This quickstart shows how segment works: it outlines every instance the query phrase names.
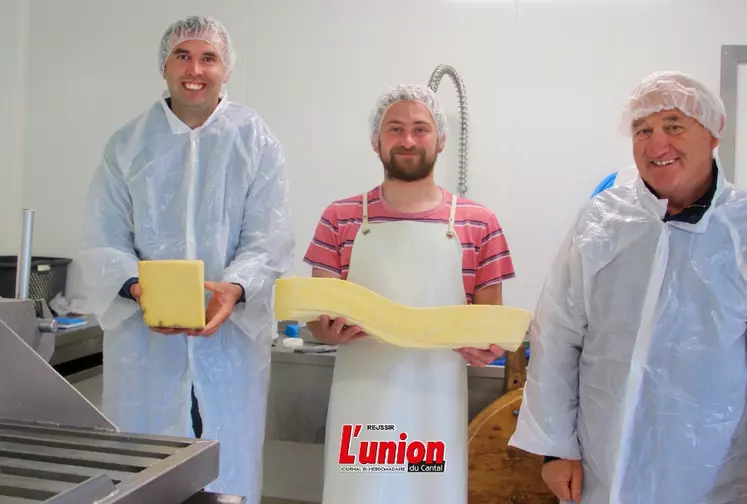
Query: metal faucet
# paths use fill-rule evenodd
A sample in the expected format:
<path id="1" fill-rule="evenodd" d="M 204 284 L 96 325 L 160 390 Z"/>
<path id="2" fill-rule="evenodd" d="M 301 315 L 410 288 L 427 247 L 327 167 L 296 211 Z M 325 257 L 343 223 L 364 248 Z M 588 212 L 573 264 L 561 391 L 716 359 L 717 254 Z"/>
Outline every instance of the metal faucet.
<path id="1" fill-rule="evenodd" d="M 467 158 L 468 136 L 468 115 L 465 88 L 462 78 L 452 66 L 442 64 L 435 69 L 429 81 L 428 87 L 432 89 L 434 93 L 437 92 L 440 82 L 444 75 L 449 75 L 456 87 L 459 101 L 460 115 L 459 163 L 458 170 L 458 195 L 463 198 L 467 192 Z"/>

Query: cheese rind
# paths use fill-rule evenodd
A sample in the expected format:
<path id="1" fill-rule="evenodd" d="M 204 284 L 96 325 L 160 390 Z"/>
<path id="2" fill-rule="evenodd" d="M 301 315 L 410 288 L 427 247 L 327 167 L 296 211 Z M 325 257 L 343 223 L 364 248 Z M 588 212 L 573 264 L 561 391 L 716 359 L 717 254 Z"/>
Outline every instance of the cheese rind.
<path id="1" fill-rule="evenodd" d="M 205 315 L 204 262 L 189 260 L 153 260 L 138 262 L 139 282 L 141 289 L 140 304 L 146 325 L 150 327 L 175 328 L 190 330 L 200 330 L 206 326 Z"/>
<path id="2" fill-rule="evenodd" d="M 493 343 L 508 351 L 517 351 L 525 338 L 532 316 L 531 312 L 521 309 L 495 305 L 461 305 L 425 308 L 404 306 L 382 296 L 360 285 L 344 280 L 329 278 L 305 278 L 292 277 L 277 279 L 275 286 L 275 298 L 274 309 L 276 321 L 293 320 L 304 322 L 317 320 L 323 314 L 332 318 L 345 317 L 347 325 L 357 325 L 366 333 L 396 346 L 415 348 L 449 348 L 453 349 L 465 347 L 487 348 Z"/>

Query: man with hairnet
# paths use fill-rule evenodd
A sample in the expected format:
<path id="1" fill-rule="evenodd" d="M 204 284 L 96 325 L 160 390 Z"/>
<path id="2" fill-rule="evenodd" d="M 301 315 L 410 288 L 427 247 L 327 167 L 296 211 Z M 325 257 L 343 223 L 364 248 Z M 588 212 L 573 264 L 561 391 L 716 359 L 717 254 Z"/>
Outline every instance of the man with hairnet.
<path id="1" fill-rule="evenodd" d="M 716 504 L 743 502 L 747 496 L 745 417 L 747 389 L 747 356 L 745 336 L 747 307 L 747 194 L 726 181 L 714 153 L 725 126 L 725 112 L 720 98 L 693 77 L 679 72 L 659 72 L 646 77 L 634 90 L 625 108 L 622 126 L 632 135 L 633 156 L 639 173 L 632 181 L 602 192 L 586 204 L 574 222 L 542 292 L 530 330 L 532 352 L 518 425 L 509 445 L 546 457 L 542 477 L 559 499 L 589 504 L 628 503 Z"/>
<path id="2" fill-rule="evenodd" d="M 368 192 L 331 203 L 324 211 L 305 257 L 315 277 L 338 278 L 357 283 L 394 301 L 409 306 L 429 307 L 466 304 L 502 304 L 502 281 L 515 275 L 506 239 L 494 213 L 479 204 L 454 195 L 435 184 L 433 171 L 439 153 L 445 148 L 447 119 L 433 92 L 427 86 L 403 85 L 391 89 L 379 99 L 371 120 L 371 144 L 384 166 L 384 182 Z M 481 367 L 493 361 L 503 353 L 496 344 L 487 350 L 467 348 L 457 350 L 403 349 L 363 334 L 358 326 L 347 327 L 345 319 L 325 317 L 308 325 L 317 340 L 338 345 L 327 419 L 323 497 L 323 504 L 358 504 L 467 503 L 467 362 Z M 410 474 L 404 459 L 387 458 L 382 450 L 385 446 L 404 445 L 403 439 L 422 442 L 443 441 L 445 448 L 445 466 L 425 468 L 428 474 Z M 382 471 L 354 472 L 364 467 L 350 462 L 348 454 L 360 454 L 365 441 L 382 441 L 378 462 L 385 466 Z M 366 428 L 343 444 L 346 426 L 384 425 L 380 430 Z M 406 472 L 390 472 L 398 468 Z"/>
<path id="3" fill-rule="evenodd" d="M 169 26 L 161 41 L 159 67 L 168 89 L 163 98 L 117 131 L 106 144 L 103 157 L 91 184 L 86 204 L 80 261 L 87 297 L 104 332 L 103 411 L 122 431 L 192 437 L 190 413 L 192 384 L 199 406 L 204 438 L 220 441 L 220 476 L 208 490 L 247 496 L 250 503 L 260 502 L 266 400 L 274 319 L 271 307 L 273 283 L 292 263 L 294 240 L 290 220 L 283 150 L 265 123 L 251 108 L 228 100 L 222 88 L 229 78 L 236 58 L 227 31 L 218 21 L 207 17 L 188 17 Z M 207 327 L 201 331 L 146 327 L 139 309 L 138 260 L 202 259 L 210 298 L 206 308 Z"/>

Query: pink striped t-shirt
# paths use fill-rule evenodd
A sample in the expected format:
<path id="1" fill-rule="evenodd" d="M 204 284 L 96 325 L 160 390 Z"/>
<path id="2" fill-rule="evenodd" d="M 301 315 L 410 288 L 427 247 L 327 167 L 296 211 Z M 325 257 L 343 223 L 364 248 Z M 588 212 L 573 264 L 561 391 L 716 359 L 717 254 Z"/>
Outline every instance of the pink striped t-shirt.
<path id="1" fill-rule="evenodd" d="M 462 246 L 463 252 L 462 267 L 465 292 L 467 299 L 471 303 L 474 292 L 482 288 L 499 283 L 515 276 L 514 268 L 506 239 L 495 214 L 483 206 L 468 199 L 458 198 L 454 226 Z M 313 238 L 304 257 L 304 261 L 313 267 L 323 269 L 343 279 L 347 277 L 354 241 L 362 221 L 362 194 L 334 202 L 325 209 L 318 224 Z M 441 204 L 425 212 L 403 214 L 391 208 L 381 197 L 381 185 L 368 192 L 369 222 L 373 224 L 401 220 L 413 220 L 418 222 L 448 224 L 452 194 L 442 188 L 443 198 Z"/>

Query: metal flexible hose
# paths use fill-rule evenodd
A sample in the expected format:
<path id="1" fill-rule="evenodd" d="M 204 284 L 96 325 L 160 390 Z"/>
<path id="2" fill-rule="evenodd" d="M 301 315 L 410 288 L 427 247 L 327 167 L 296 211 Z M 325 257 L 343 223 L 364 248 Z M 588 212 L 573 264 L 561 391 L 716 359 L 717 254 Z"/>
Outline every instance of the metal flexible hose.
<path id="1" fill-rule="evenodd" d="M 459 103 L 460 117 L 459 160 L 458 167 L 458 184 L 457 191 L 459 196 L 464 197 L 467 192 L 467 172 L 468 124 L 468 114 L 465 89 L 462 78 L 452 66 L 442 64 L 435 69 L 430 79 L 428 86 L 434 93 L 437 92 L 439 85 L 444 75 L 449 75 L 453 82 L 457 90 Z"/>

